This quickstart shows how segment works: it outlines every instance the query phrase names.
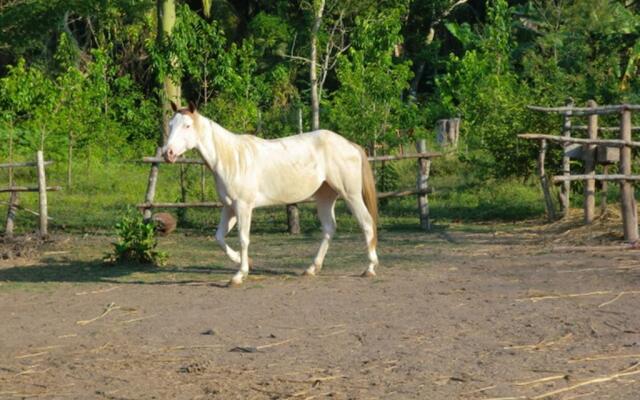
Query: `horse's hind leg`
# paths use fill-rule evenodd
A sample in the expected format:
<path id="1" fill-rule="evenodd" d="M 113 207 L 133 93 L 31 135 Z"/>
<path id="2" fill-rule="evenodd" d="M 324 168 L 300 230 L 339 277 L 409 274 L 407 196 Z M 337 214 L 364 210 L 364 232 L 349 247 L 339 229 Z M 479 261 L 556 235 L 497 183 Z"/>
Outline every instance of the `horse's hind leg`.
<path id="1" fill-rule="evenodd" d="M 318 214 L 322 228 L 323 236 L 321 244 L 312 265 L 305 270 L 303 274 L 313 276 L 320 272 L 331 240 L 336 231 L 336 224 L 334 210 L 337 194 L 328 184 L 324 183 L 315 194 L 317 204 Z"/>
<path id="2" fill-rule="evenodd" d="M 241 260 L 240 254 L 234 250 L 226 244 L 225 239 L 226 235 L 229 233 L 236 223 L 236 218 L 235 213 L 232 208 L 228 206 L 224 206 L 221 213 L 221 217 L 220 222 L 217 229 L 215 237 L 220 246 L 230 259 L 236 264 L 240 264 Z"/>
<path id="3" fill-rule="evenodd" d="M 373 225 L 373 219 L 366 206 L 360 193 L 348 195 L 345 199 L 355 217 L 359 223 L 364 233 L 368 251 L 369 264 L 366 270 L 362 274 L 363 277 L 372 277 L 376 275 L 375 268 L 378 264 L 378 259 L 376 249 L 375 227 Z"/>

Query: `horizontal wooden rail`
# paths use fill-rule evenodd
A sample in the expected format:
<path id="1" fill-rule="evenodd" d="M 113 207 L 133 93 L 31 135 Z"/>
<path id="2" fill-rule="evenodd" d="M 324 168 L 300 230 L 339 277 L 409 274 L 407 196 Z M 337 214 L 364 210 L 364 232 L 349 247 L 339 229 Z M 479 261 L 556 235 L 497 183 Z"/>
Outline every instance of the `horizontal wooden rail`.
<path id="1" fill-rule="evenodd" d="M 640 181 L 640 175 L 625 175 L 619 174 L 605 175 L 599 174 L 601 175 L 586 175 L 554 176 L 552 179 L 554 183 L 569 181 L 596 180 L 605 181 Z"/>
<path id="2" fill-rule="evenodd" d="M 401 160 L 406 159 L 427 159 L 441 157 L 442 155 L 441 153 L 431 152 L 425 152 L 421 153 L 406 154 L 396 155 L 389 155 L 372 157 L 368 157 L 368 160 L 372 162 L 391 161 Z"/>
<path id="3" fill-rule="evenodd" d="M 179 158 L 175 160 L 175 164 L 204 164 L 204 160 L 200 159 Z M 143 157 L 142 161 L 140 162 L 147 163 L 165 163 L 170 164 L 166 161 L 165 161 L 163 157 Z"/>
<path id="4" fill-rule="evenodd" d="M 574 107 L 570 106 L 558 107 L 545 107 L 530 105 L 527 106 L 528 109 L 535 111 L 557 113 L 567 115 L 577 116 L 600 115 L 618 113 L 628 110 L 635 111 L 640 110 L 640 105 L 621 104 L 623 105 L 616 105 L 593 107 Z"/>
<path id="5" fill-rule="evenodd" d="M 620 127 L 598 127 L 598 131 L 603 132 L 618 132 L 620 131 Z M 589 127 L 586 125 L 573 125 L 572 127 L 571 125 L 571 130 L 582 130 L 586 131 Z M 638 127 L 631 127 L 632 131 L 640 131 L 640 126 L 636 126 Z"/>
<path id="6" fill-rule="evenodd" d="M 431 194 L 433 191 L 431 187 L 429 187 L 425 190 L 419 190 L 415 189 L 403 190 L 391 192 L 383 192 L 377 193 L 377 198 L 381 199 L 393 197 L 402 197 L 414 195 L 418 195 Z"/>
<path id="7" fill-rule="evenodd" d="M 442 155 L 441 153 L 431 152 L 426 152 L 422 153 L 407 154 L 395 155 L 389 155 L 372 157 L 368 157 L 368 160 L 372 162 L 393 161 L 407 159 L 417 159 L 424 158 L 428 159 L 432 158 L 441 157 Z M 204 164 L 204 160 L 199 159 L 179 158 L 174 162 L 177 164 Z M 143 157 L 141 162 L 146 163 L 168 163 L 161 157 Z"/>
<path id="8" fill-rule="evenodd" d="M 148 202 L 139 204 L 136 207 L 140 209 L 165 208 L 219 208 L 223 207 L 223 204 L 219 202 L 199 202 L 183 203 L 161 202 L 148 203 Z M 431 194 L 433 189 L 429 188 L 426 190 L 420 190 L 414 189 L 389 192 L 383 192 L 377 193 L 377 197 L 380 199 L 395 197 L 402 197 L 414 195 Z M 298 202 L 297 204 L 315 202 L 314 198 Z M 269 207 L 281 207 L 283 204 L 277 204 Z M 340 196 L 337 200 L 343 200 Z"/>
<path id="9" fill-rule="evenodd" d="M 29 162 L 9 163 L 4 163 L 0 164 L 0 169 L 10 168 L 29 167 L 35 167 L 37 166 L 37 162 L 33 161 L 35 162 Z M 45 166 L 53 164 L 53 161 L 45 161 L 44 164 Z"/>
<path id="10" fill-rule="evenodd" d="M 599 144 L 619 147 L 623 147 L 627 146 L 632 147 L 640 147 L 640 142 L 632 141 L 628 141 L 617 139 L 597 139 L 575 138 L 555 135 L 526 133 L 524 134 L 519 134 L 518 137 L 523 139 L 538 140 L 546 140 L 564 143 L 574 143 L 591 144 L 595 145 Z"/>
<path id="11" fill-rule="evenodd" d="M 0 188 L 0 193 L 13 192 L 37 192 L 39 191 L 39 187 L 35 186 L 31 187 L 21 186 L 11 186 L 13 187 Z M 62 190 L 62 187 L 58 186 L 50 186 L 46 187 L 47 192 L 48 191 L 58 191 Z"/>
<path id="12" fill-rule="evenodd" d="M 156 202 L 152 203 L 142 203 L 135 206 L 140 209 L 166 208 L 222 208 L 223 204 L 219 202 L 200 202 L 182 203 L 160 202 Z"/>

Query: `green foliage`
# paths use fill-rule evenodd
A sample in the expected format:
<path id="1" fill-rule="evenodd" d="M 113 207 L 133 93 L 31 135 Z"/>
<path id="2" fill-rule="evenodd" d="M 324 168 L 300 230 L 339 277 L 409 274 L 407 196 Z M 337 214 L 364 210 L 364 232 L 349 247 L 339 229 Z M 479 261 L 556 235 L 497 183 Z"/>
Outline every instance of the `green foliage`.
<path id="1" fill-rule="evenodd" d="M 158 265 L 162 265 L 167 261 L 168 253 L 156 250 L 157 244 L 157 240 L 155 234 L 155 227 L 153 223 L 144 221 L 142 215 L 139 211 L 133 209 L 129 209 L 115 226 L 118 237 L 118 241 L 112 244 L 114 245 L 113 253 L 107 255 L 107 260 L 114 263 L 132 263 Z"/>
<path id="2" fill-rule="evenodd" d="M 451 24 L 446 26 L 469 47 L 462 57 L 451 54 L 447 66 L 448 72 L 436 80 L 440 109 L 432 110 L 436 118 L 457 115 L 462 117 L 461 137 L 465 145 L 473 151 L 465 156 L 468 161 L 480 168 L 486 173 L 502 176 L 527 173 L 532 165 L 532 146 L 518 141 L 515 135 L 530 126 L 530 113 L 525 107 L 530 101 L 529 88 L 520 81 L 511 64 L 511 54 L 514 44 L 511 32 L 510 18 L 511 12 L 505 0 L 492 0 L 488 14 L 489 21 L 484 30 L 477 34 L 472 34 L 467 26 Z"/>
<path id="3" fill-rule="evenodd" d="M 355 142 L 366 145 L 377 143 L 384 143 L 390 146 L 396 146 L 404 137 L 397 135 L 397 130 L 415 127 L 419 125 L 416 104 L 404 102 L 403 94 L 412 75 L 409 61 L 397 60 L 393 55 L 394 47 L 401 43 L 400 28 L 400 16 L 404 11 L 401 7 L 381 11 L 363 18 L 357 17 L 352 47 L 346 56 L 341 59 L 336 72 L 340 87 L 331 95 L 329 106 L 329 119 L 336 130 Z"/>
<path id="4" fill-rule="evenodd" d="M 108 163 L 115 165 L 153 152 L 161 122 L 158 78 L 169 76 L 180 83 L 185 99 L 196 101 L 203 113 L 233 131 L 273 138 L 297 132 L 299 110 L 304 130 L 309 128 L 309 57 L 312 8 L 319 6 L 317 1 L 205 2 L 212 14 L 202 17 L 202 2 L 180 2 L 173 36 L 158 44 L 155 1 L 146 0 L 33 0 L 0 2 L 0 143 L 12 142 L 15 159 L 32 159 L 34 150 L 44 148 L 48 159 L 59 161 L 51 169 L 61 182 L 70 146 L 73 151 L 72 173 L 81 175 L 74 190 L 65 200 L 88 207 L 84 197 L 109 191 L 107 211 L 95 205 L 93 216 L 76 217 L 74 227 L 104 219 L 140 197 L 146 171 L 124 174 L 100 169 Z M 530 175 L 535 159 L 535 144 L 515 139 L 522 132 L 557 132 L 560 119 L 526 110 L 526 104 L 560 105 L 570 96 L 581 106 L 591 97 L 601 104 L 640 101 L 640 5 L 620 0 L 566 1 L 531 0 L 512 2 L 501 0 L 459 3 L 454 0 L 327 0 L 318 34 L 319 70 L 324 72 L 323 55 L 349 47 L 334 60 L 330 59 L 322 83 L 321 125 L 382 153 L 391 153 L 419 136 L 433 142 L 433 126 L 438 118 L 462 117 L 459 163 L 478 186 L 491 179 Z M 402 170 L 386 166 L 377 171 L 381 190 L 404 187 Z M 558 167 L 559 153 L 551 150 L 547 161 L 551 173 Z M 473 193 L 457 188 L 471 197 L 488 198 L 490 193 Z M 7 158 L 10 146 L 0 146 L 0 158 Z M 602 117 L 602 124 L 617 123 Z"/>
<path id="5" fill-rule="evenodd" d="M 583 102 L 591 98 L 601 103 L 613 103 L 627 101 L 637 97 L 638 77 L 638 49 L 640 49 L 640 16 L 620 2 L 607 0 L 597 0 L 589 2 L 572 2 L 566 5 L 549 2 L 533 1 L 519 10 L 524 16 L 517 27 L 522 36 L 536 34 L 526 44 L 520 46 L 521 59 L 515 59 L 523 65 L 522 75 L 528 80 L 536 95 L 549 102 L 566 97 L 568 92 L 577 100 Z"/>

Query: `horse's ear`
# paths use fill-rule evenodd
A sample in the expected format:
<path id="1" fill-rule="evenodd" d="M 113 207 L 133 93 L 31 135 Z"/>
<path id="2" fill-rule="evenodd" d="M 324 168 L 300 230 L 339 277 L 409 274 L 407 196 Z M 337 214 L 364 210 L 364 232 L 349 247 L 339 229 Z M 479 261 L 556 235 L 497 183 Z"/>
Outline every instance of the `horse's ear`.
<path id="1" fill-rule="evenodd" d="M 189 101 L 189 110 L 191 113 L 195 113 L 197 109 L 195 103 L 193 101 Z"/>
<path id="2" fill-rule="evenodd" d="M 175 114 L 178 110 L 178 106 L 172 101 L 170 101 L 170 104 L 173 111 Z"/>

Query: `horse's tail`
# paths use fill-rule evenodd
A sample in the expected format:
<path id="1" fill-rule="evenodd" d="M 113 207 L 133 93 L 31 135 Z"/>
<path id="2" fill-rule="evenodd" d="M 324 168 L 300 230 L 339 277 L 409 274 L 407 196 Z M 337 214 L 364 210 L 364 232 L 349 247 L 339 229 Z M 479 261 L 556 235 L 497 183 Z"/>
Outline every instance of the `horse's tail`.
<path id="1" fill-rule="evenodd" d="M 377 196 L 374 175 L 366 153 L 362 147 L 358 146 L 361 154 L 362 166 L 362 184 L 363 182 L 362 193 L 364 202 L 373 220 L 373 240 L 372 245 L 376 247 L 377 241 L 377 232 L 378 210 Z"/>

